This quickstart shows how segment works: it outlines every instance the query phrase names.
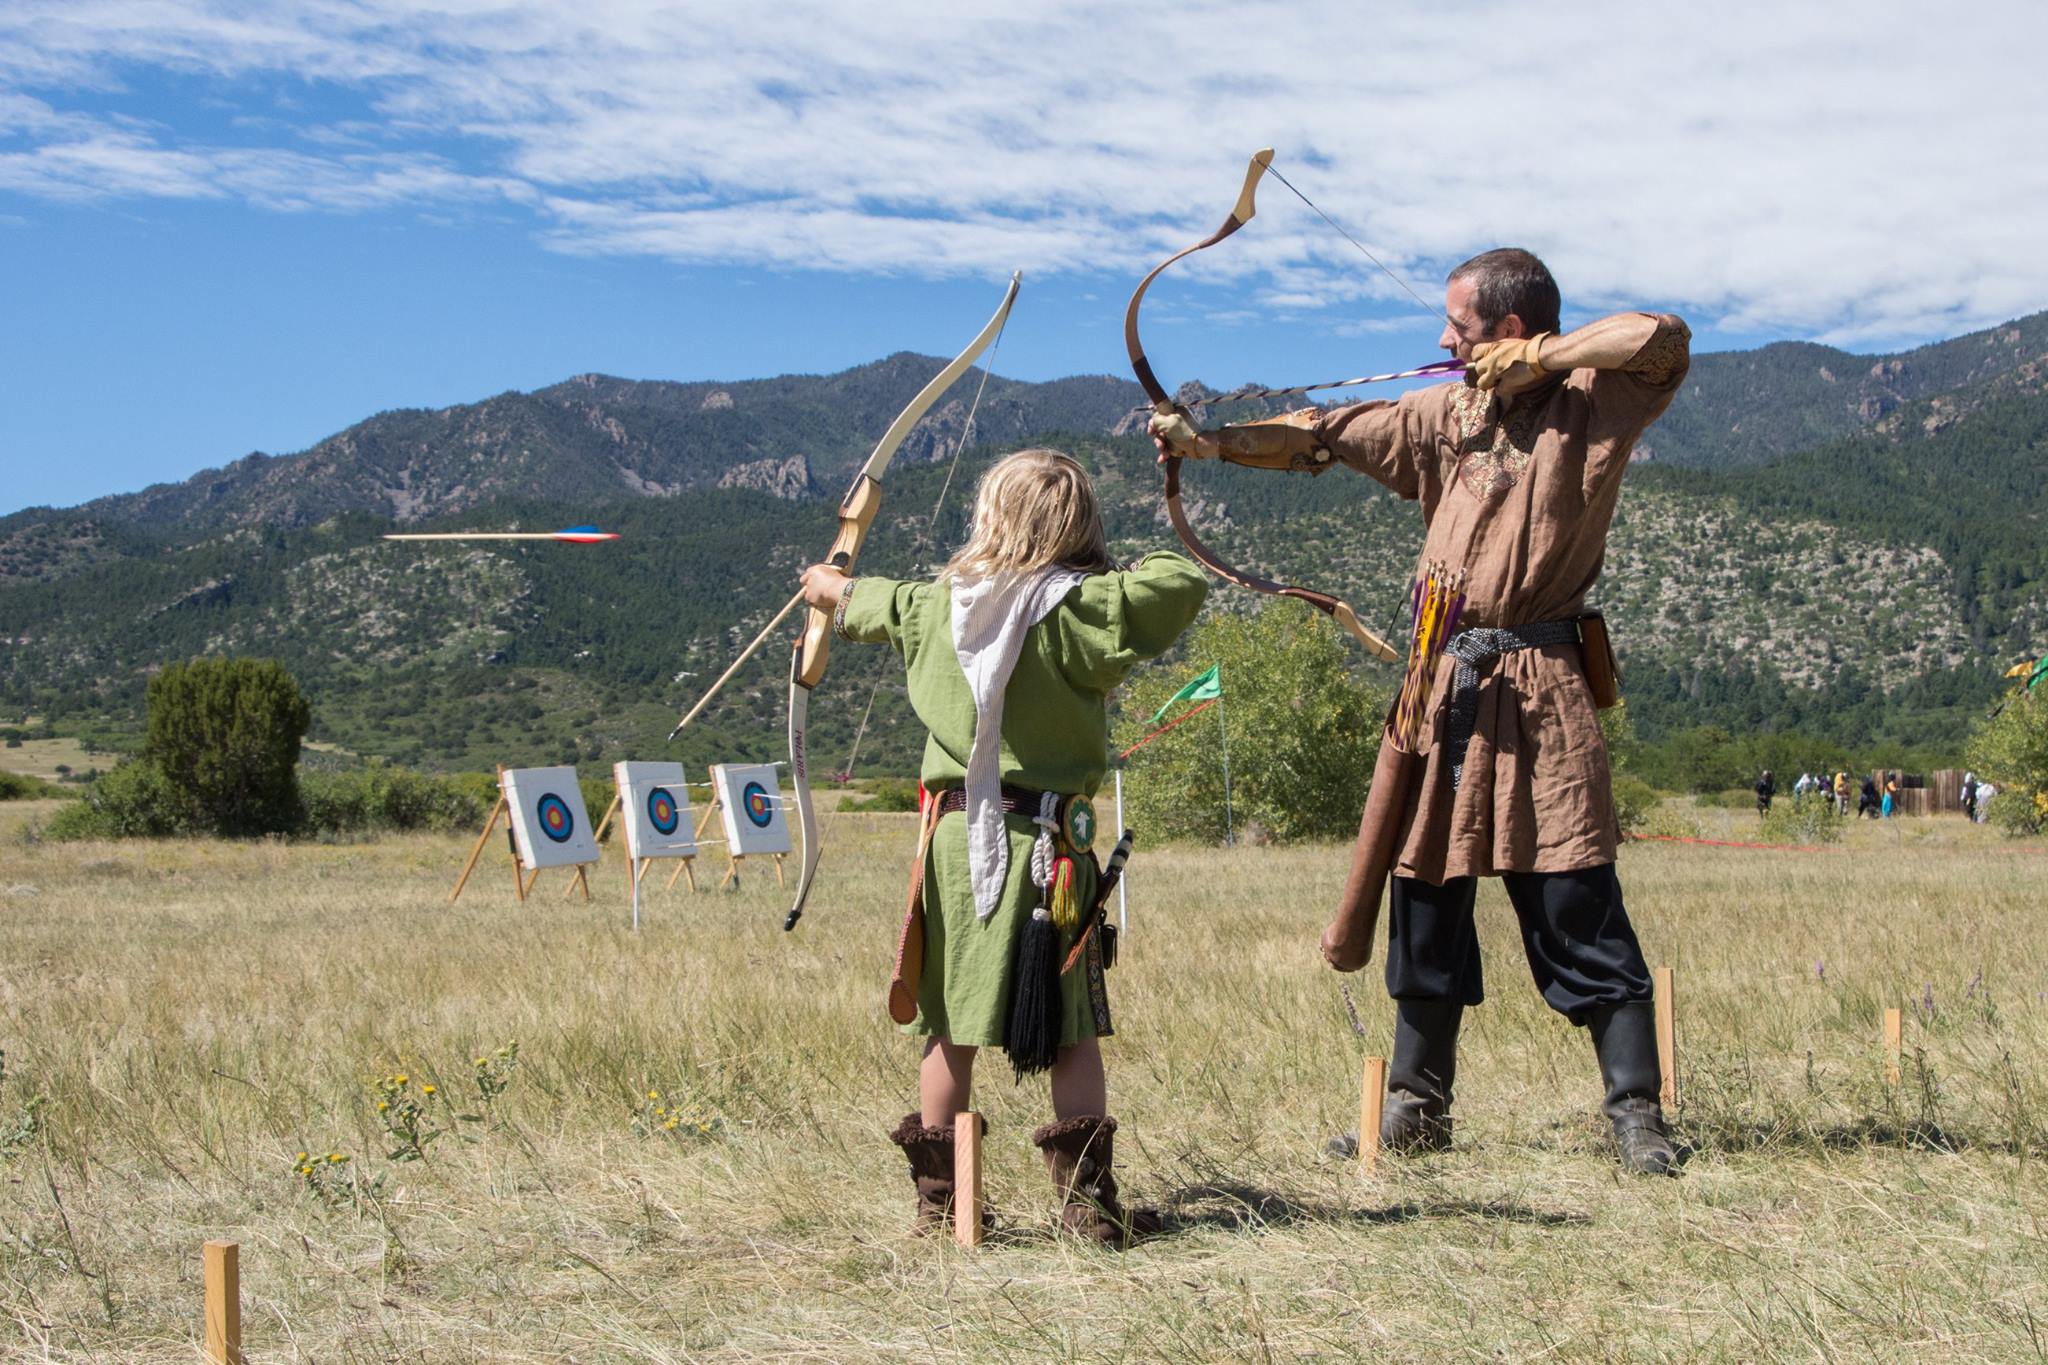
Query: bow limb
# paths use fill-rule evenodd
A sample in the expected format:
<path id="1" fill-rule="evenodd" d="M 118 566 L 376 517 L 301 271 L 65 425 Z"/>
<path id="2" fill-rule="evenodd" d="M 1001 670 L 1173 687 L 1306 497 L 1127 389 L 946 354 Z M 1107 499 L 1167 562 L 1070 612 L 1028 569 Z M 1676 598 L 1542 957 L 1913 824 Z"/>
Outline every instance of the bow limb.
<path id="1" fill-rule="evenodd" d="M 1401 657 L 1386 641 L 1365 627 L 1349 604 L 1332 595 L 1271 580 L 1227 564 L 1196 535 L 1183 510 L 1180 488 L 1181 457 L 1169 455 L 1162 458 L 1165 502 L 1171 524 L 1193 559 L 1224 580 L 1249 590 L 1299 600 L 1330 617 L 1374 656 L 1386 662 L 1397 662 Z M 1127 351 L 1136 379 L 1159 415 L 1171 415 L 1176 408 L 1146 357 L 1138 327 L 1139 312 L 1148 287 L 1165 270 L 1187 256 L 1216 244 L 1231 236 L 1255 215 L 1256 188 L 1273 161 L 1274 150 L 1266 147 L 1252 156 L 1237 202 L 1221 226 L 1209 236 L 1167 258 L 1142 278 L 1127 306 L 1124 329 Z"/>
<path id="2" fill-rule="evenodd" d="M 998 309 L 969 345 L 928 382 L 892 422 L 853 481 L 840 506 L 838 531 L 825 562 L 851 576 L 870 526 L 881 505 L 881 480 L 892 458 L 917 423 L 1001 333 L 1019 288 L 1021 271 L 1014 273 Z M 807 771 L 807 733 L 809 694 L 825 676 L 833 627 L 832 612 L 811 606 L 793 651 L 790 676 L 789 719 L 790 764 L 804 851 L 795 896 L 785 921 L 784 930 L 793 929 L 802 915 L 822 852 Z"/>

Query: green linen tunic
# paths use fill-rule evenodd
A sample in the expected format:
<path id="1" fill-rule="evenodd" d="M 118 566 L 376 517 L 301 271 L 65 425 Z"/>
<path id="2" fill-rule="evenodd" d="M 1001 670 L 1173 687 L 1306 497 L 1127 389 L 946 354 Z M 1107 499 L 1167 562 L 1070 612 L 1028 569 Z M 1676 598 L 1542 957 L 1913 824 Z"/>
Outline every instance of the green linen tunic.
<path id="1" fill-rule="evenodd" d="M 1163 653 L 1191 623 L 1207 593 L 1207 580 L 1192 562 L 1174 553 L 1154 552 L 1130 569 L 1089 576 L 1028 632 L 1004 697 L 1000 770 L 1003 783 L 1062 794 L 1096 794 L 1107 768 L 1106 696 L 1139 663 Z M 1040 895 L 1029 874 L 1037 828 L 1027 816 L 1006 814 L 1010 865 L 998 908 L 985 922 L 977 918 L 969 877 L 966 819 L 956 812 L 938 822 L 924 871 L 925 953 L 917 1016 L 904 1031 L 976 1046 L 999 1046 L 1004 1039 L 1016 942 Z M 920 776 L 927 791 L 963 786 L 974 735 L 976 709 L 952 642 L 950 590 L 942 583 L 857 579 L 841 614 L 840 634 L 853 641 L 891 644 L 905 661 L 909 699 L 929 733 Z M 1098 1016 L 1091 980 L 1100 988 L 1100 963 L 1092 947 L 1086 962 L 1062 978 L 1062 1047 L 1109 1031 L 1106 1008 Z M 1093 903 L 1094 864 L 1081 859 L 1075 888 L 1084 906 Z"/>

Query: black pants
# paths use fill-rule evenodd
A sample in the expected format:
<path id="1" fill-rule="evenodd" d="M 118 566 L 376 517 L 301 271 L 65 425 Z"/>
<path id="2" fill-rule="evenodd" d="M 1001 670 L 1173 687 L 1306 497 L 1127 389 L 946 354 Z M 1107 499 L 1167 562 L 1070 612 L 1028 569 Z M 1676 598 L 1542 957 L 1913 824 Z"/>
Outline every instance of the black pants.
<path id="1" fill-rule="evenodd" d="M 1528 963 L 1537 987 L 1550 1007 L 1582 1025 L 1597 1006 L 1651 1000 L 1651 977 L 1626 911 L 1612 863 L 1588 869 L 1559 873 L 1507 873 L 1502 879 L 1518 918 Z M 1455 1000 L 1472 1007 L 1484 1000 L 1482 967 L 1474 920 L 1476 877 L 1454 878 L 1441 885 L 1397 875 L 1391 879 L 1389 945 L 1386 972 L 1389 995 L 1398 1000 Z"/>

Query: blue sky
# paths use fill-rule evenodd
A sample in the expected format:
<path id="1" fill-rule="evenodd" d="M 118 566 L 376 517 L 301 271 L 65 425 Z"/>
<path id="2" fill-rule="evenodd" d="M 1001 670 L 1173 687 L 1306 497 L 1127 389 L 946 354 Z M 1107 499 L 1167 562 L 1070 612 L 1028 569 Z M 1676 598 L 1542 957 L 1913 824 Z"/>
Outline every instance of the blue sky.
<path id="1" fill-rule="evenodd" d="M 819 0 L 763 6 L 485 0 L 10 0 L 0 11 L 0 510 L 83 499 L 189 475 L 256 449 L 290 453 L 379 409 L 456 403 L 589 371 L 677 380 L 830 371 L 903 349 L 950 354 L 976 330 L 1014 267 L 1026 281 L 995 368 L 1021 378 L 1124 372 L 1122 302 L 1147 266 L 1221 220 L 1252 149 L 1275 145 L 1278 167 L 1427 296 L 1447 265 L 1502 240 L 1532 246 L 1553 263 L 1575 317 L 1638 304 L 1686 313 L 1706 349 L 1800 336 L 1871 350 L 1923 342 L 2047 307 L 2048 98 L 2033 66 L 2048 29 L 2038 4 L 1992 3 L 1941 15 L 1910 5 L 1647 7 L 1152 3 L 916 6 Z M 1161 283 L 1146 314 L 1149 349 L 1168 381 L 1306 383 L 1433 358 L 1433 321 L 1282 188 L 1269 183 L 1253 225 Z"/>

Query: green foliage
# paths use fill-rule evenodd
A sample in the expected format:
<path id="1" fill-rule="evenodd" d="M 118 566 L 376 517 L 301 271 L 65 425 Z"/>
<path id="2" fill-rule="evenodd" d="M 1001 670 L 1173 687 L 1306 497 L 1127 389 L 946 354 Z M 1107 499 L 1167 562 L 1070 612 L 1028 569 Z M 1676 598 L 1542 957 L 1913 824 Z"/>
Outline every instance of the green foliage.
<path id="1" fill-rule="evenodd" d="M 1756 841 L 1764 843 L 1805 845 L 1831 845 L 1841 841 L 1846 820 L 1834 813 L 1831 803 L 1813 798 L 1797 802 L 1787 793 L 1781 791 L 1768 813 L 1759 820 Z"/>
<path id="2" fill-rule="evenodd" d="M 336 772 L 307 772 L 299 778 L 304 811 L 301 832 L 323 836 L 360 836 L 390 831 L 456 832 L 479 829 L 497 794 L 487 774 L 428 775 L 378 762 L 362 769 Z"/>
<path id="3" fill-rule="evenodd" d="M 0 770 L 0 801 L 36 799 L 71 798 L 78 794 L 73 790 L 34 776 Z"/>
<path id="4" fill-rule="evenodd" d="M 1273 602 L 1252 616 L 1214 615 L 1190 632 L 1176 661 L 1139 672 L 1123 689 L 1113 747 L 1122 751 L 1151 731 L 1152 713 L 1196 673 L 1218 663 L 1224 696 L 1209 710 L 1131 755 L 1125 781 L 1126 821 L 1148 843 L 1177 839 L 1220 842 L 1226 834 L 1223 758 L 1227 738 L 1231 812 L 1240 831 L 1255 825 L 1276 841 L 1348 837 L 1355 831 L 1371 778 L 1391 683 L 1350 674 L 1351 650 L 1345 638 L 1321 617 L 1293 603 Z"/>
<path id="5" fill-rule="evenodd" d="M 866 784 L 864 794 L 847 798 L 839 809 L 859 813 L 890 813 L 913 812 L 918 809 L 918 784 L 915 780 L 899 778 L 874 779 Z"/>
<path id="6" fill-rule="evenodd" d="M 1612 778 L 1612 791 L 1619 827 L 1623 836 L 1647 832 L 1663 803 L 1658 793 L 1648 782 L 1629 774 L 1617 773 Z"/>
<path id="7" fill-rule="evenodd" d="M 2030 692 L 2018 687 L 2009 692 L 2002 710 L 1984 722 L 1970 742 L 1967 759 L 1980 778 L 1999 788 L 1989 808 L 1989 820 L 2015 835 L 2038 833 L 2048 826 L 2048 694 L 2048 686 L 2038 686 Z"/>
<path id="8" fill-rule="evenodd" d="M 129 759 L 96 781 L 80 800 L 56 812 L 45 830 L 47 837 L 60 841 L 71 840 L 170 837 L 198 832 L 166 779 L 154 763 L 144 759 Z"/>
<path id="9" fill-rule="evenodd" d="M 143 759 L 164 779 L 164 795 L 176 821 L 191 829 L 233 838 L 285 832 L 297 828 L 302 816 L 295 772 L 301 743 L 310 722 L 310 710 L 293 677 L 272 660 L 202 658 L 166 667 L 150 680 L 147 691 L 148 721 Z"/>

